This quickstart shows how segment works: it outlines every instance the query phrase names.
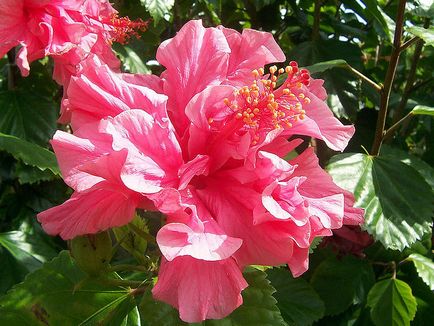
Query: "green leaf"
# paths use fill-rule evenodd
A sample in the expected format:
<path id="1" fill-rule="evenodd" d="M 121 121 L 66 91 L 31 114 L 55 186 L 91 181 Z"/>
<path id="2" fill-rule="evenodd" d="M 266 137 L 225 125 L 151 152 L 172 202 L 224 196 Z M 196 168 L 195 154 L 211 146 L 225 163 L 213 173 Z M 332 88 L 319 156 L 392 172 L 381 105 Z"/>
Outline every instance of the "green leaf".
<path id="1" fill-rule="evenodd" d="M 434 107 L 430 107 L 422 105 L 416 105 L 411 112 L 412 114 L 417 115 L 429 115 L 434 116 Z"/>
<path id="2" fill-rule="evenodd" d="M 161 18 L 164 18 L 164 15 L 169 13 L 172 8 L 174 4 L 174 0 L 140 0 L 140 1 L 151 15 L 155 22 L 155 26 L 158 23 Z"/>
<path id="3" fill-rule="evenodd" d="M 432 291 L 434 291 L 434 262 L 430 259 L 426 257 L 416 253 L 415 254 L 411 254 L 408 259 L 412 261 L 413 261 L 414 264 L 419 275 L 425 283 L 429 286 Z"/>
<path id="4" fill-rule="evenodd" d="M 15 165 L 15 174 L 18 179 L 18 181 L 21 185 L 26 184 L 32 184 L 43 181 L 49 181 L 54 179 L 55 175 L 49 170 L 41 170 L 38 168 L 30 166 L 25 164 L 21 161 L 17 161 Z"/>
<path id="5" fill-rule="evenodd" d="M 344 311 L 353 304 L 361 303 L 365 301 L 367 294 L 369 290 L 375 282 L 375 276 L 371 265 L 366 262 L 351 256 L 348 256 L 341 260 L 337 260 L 334 256 L 322 262 L 314 271 L 311 281 L 312 286 L 317 292 L 325 304 L 325 315 L 335 315 Z"/>
<path id="6" fill-rule="evenodd" d="M 123 65 L 123 67 L 126 72 L 133 73 L 150 74 L 151 71 L 145 64 L 137 53 L 135 49 L 128 45 L 123 45 L 117 44 L 115 48 L 117 54 L 121 57 L 121 61 Z"/>
<path id="7" fill-rule="evenodd" d="M 1 264 L 0 273 L 0 295 L 1 295 L 8 290 L 14 285 L 20 282 L 28 274 L 28 270 L 18 261 L 5 249 L 0 246 L 0 260 Z"/>
<path id="8" fill-rule="evenodd" d="M 388 146 L 389 145 L 382 145 L 381 150 L 381 155 L 389 156 L 399 160 L 403 163 L 408 165 L 415 169 L 424 179 L 431 187 L 434 191 L 434 168 L 421 159 L 402 150 Z"/>
<path id="9" fill-rule="evenodd" d="M 434 1 L 432 0 L 416 0 L 416 7 L 414 11 L 413 11 L 416 15 L 421 17 L 432 18 L 434 15 Z"/>
<path id="10" fill-rule="evenodd" d="M 180 320 L 178 311 L 171 306 L 163 302 L 154 300 L 150 291 L 147 291 L 144 296 L 139 306 L 140 315 L 142 319 L 142 324 L 145 326 L 177 326 L 186 325 L 188 324 Z"/>
<path id="11" fill-rule="evenodd" d="M 72 258 L 67 251 L 62 251 L 59 256 L 47 263 L 40 269 L 28 275 L 24 282 L 14 287 L 4 296 L 0 300 L 0 325 L 77 325 L 89 323 L 95 325 L 108 316 L 125 301 L 129 299 L 130 293 L 128 289 L 104 285 L 96 279 L 86 279 L 84 273 L 74 265 Z"/>
<path id="12" fill-rule="evenodd" d="M 25 164 L 39 168 L 41 170 L 49 170 L 56 175 L 60 175 L 60 173 L 54 153 L 40 146 L 21 139 L 14 136 L 4 134 L 0 133 L 0 150 L 3 150 L 9 153 L 19 160 L 22 160 Z"/>
<path id="13" fill-rule="evenodd" d="M 277 299 L 277 304 L 285 321 L 290 325 L 295 325 L 299 326 L 304 325 L 309 325 L 323 317 L 325 308 L 324 303 L 319 296 L 308 282 L 301 278 L 293 278 L 288 270 L 275 268 L 267 271 L 270 280 L 272 285 L 276 290 L 273 296 Z"/>
<path id="14" fill-rule="evenodd" d="M 338 60 L 331 60 L 317 63 L 307 67 L 305 68 L 309 70 L 309 72 L 313 74 L 314 73 L 323 72 L 330 69 L 338 67 L 343 68 L 344 68 L 348 65 L 346 61 L 341 59 L 336 59 Z"/>
<path id="15" fill-rule="evenodd" d="M 431 27 L 426 29 L 422 27 L 414 26 L 407 28 L 406 30 L 412 34 L 424 40 L 425 44 L 427 45 L 434 46 L 434 27 Z"/>
<path id="16" fill-rule="evenodd" d="M 386 279 L 375 284 L 369 293 L 367 304 L 371 309 L 371 317 L 376 326 L 399 326 L 410 325 L 410 321 L 415 317 L 417 306 L 416 300 L 412 293 L 411 289 L 408 284 L 400 280 L 394 279 Z"/>
<path id="17" fill-rule="evenodd" d="M 33 271 L 41 267 L 41 265 L 49 259 L 53 258 L 57 253 L 47 245 L 41 242 L 30 242 L 26 239 L 26 235 L 20 231 L 11 231 L 13 232 L 0 233 L 0 245 L 4 248 L 29 271 Z"/>
<path id="18" fill-rule="evenodd" d="M 56 121 L 58 113 L 58 109 L 53 101 L 38 94 L 31 91 L 18 90 L 14 91 L 4 91 L 0 92 L 0 133 L 9 134 L 28 141 L 41 145 L 45 145 L 52 136 L 56 128 Z"/>
<path id="19" fill-rule="evenodd" d="M 432 198 L 432 189 L 415 169 L 388 156 L 380 157 L 374 157 L 363 154 L 344 154 L 333 157 L 327 168 L 333 179 L 338 185 L 354 194 L 356 199 L 355 206 L 365 208 L 365 221 L 364 228 L 378 240 L 382 242 L 387 249 L 402 250 L 415 242 L 431 231 L 432 222 L 431 218 L 433 205 Z"/>

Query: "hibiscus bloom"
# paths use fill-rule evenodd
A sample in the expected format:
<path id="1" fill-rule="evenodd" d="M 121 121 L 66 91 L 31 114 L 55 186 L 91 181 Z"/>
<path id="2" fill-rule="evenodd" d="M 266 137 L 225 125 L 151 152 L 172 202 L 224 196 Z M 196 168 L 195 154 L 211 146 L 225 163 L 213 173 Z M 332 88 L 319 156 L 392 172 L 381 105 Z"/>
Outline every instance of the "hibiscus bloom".
<path id="1" fill-rule="evenodd" d="M 16 60 L 23 76 L 28 76 L 30 68 L 29 63 L 48 55 L 54 57 L 55 65 L 53 77 L 60 84 L 67 84 L 70 76 L 77 74 L 80 68 L 79 63 L 91 53 L 95 53 L 103 59 L 110 67 L 115 69 L 119 68 L 119 62 L 111 48 L 111 41 L 125 41 L 129 34 L 135 33 L 134 29 L 142 28 L 146 25 L 142 21 L 132 22 L 126 18 L 118 18 L 116 11 L 107 0 L 0 0 L 0 57 L 15 46 L 20 46 Z"/>
<path id="2" fill-rule="evenodd" d="M 165 213 L 166 223 L 157 234 L 157 241 L 163 256 L 158 282 L 153 290 L 154 297 L 179 308 L 181 318 L 188 322 L 198 322 L 208 318 L 223 318 L 242 303 L 241 291 L 247 286 L 240 271 L 249 264 L 270 265 L 288 264 L 296 277 L 308 269 L 308 249 L 315 237 L 330 235 L 345 224 L 356 225 L 362 222 L 363 210 L 353 207 L 354 199 L 352 195 L 335 185 L 330 177 L 319 167 L 317 159 L 311 148 L 287 163 L 283 158 L 300 144 L 299 140 L 287 141 L 292 136 L 307 135 L 323 139 L 332 149 L 343 150 L 354 132 L 353 126 L 344 126 L 334 117 L 324 101 L 326 94 L 321 81 L 312 79 L 308 73 L 293 62 L 283 69 L 272 66 L 266 74 L 262 66 L 277 61 L 284 61 L 285 57 L 269 33 L 247 30 L 241 33 L 225 28 L 204 28 L 200 21 L 191 21 L 184 26 L 174 38 L 162 43 L 157 53 L 157 60 L 167 68 L 160 78 L 116 73 L 95 58 L 89 58 L 83 73 L 73 78 L 68 88 L 67 111 L 71 118 L 75 132 L 84 136 L 71 147 L 81 146 L 76 157 L 61 149 L 69 142 L 54 140 L 53 145 L 66 180 L 85 201 L 88 189 L 101 179 L 108 180 L 100 171 L 105 165 L 90 170 L 89 166 L 98 166 L 99 160 L 123 154 L 121 162 L 109 173 L 116 181 L 116 189 L 127 199 L 139 197 L 150 208 Z M 64 221 L 56 222 L 55 210 L 39 214 L 44 229 L 49 222 L 58 227 L 49 229 L 54 235 L 66 227 Z M 87 219 L 98 220 L 95 215 L 84 214 L 74 221 L 82 226 L 79 235 L 96 229 L 87 229 Z M 117 216 L 104 225 L 97 225 L 102 229 L 123 223 L 130 219 Z M 101 202 L 99 210 L 105 212 L 109 203 Z M 77 144 L 89 142 L 93 144 L 90 148 Z M 282 85 L 277 83 L 285 75 Z M 144 204 L 133 203 L 134 208 Z"/>

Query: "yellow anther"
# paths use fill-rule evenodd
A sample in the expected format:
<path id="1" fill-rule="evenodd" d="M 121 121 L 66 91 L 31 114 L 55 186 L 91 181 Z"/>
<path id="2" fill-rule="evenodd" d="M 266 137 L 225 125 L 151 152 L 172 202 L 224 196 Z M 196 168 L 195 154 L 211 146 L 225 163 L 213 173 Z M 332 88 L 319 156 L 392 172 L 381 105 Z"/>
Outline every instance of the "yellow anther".
<path id="1" fill-rule="evenodd" d="M 255 106 L 257 106 L 259 102 L 257 99 L 255 99 L 252 104 Z"/>
<path id="2" fill-rule="evenodd" d="M 304 93 L 299 93 L 298 97 L 301 99 L 304 99 L 305 97 Z"/>
<path id="3" fill-rule="evenodd" d="M 277 67 L 274 65 L 270 67 L 269 70 L 270 73 L 273 74 L 277 71 Z"/>
<path id="4" fill-rule="evenodd" d="M 277 82 L 272 82 L 271 85 L 273 89 L 275 88 L 277 84 L 275 83 Z"/>
<path id="5" fill-rule="evenodd" d="M 271 78 L 272 81 L 275 82 L 277 81 L 277 76 L 274 76 L 274 74 Z"/>
<path id="6" fill-rule="evenodd" d="M 287 121 L 286 123 L 287 127 L 291 128 L 292 127 L 292 123 L 291 123 Z"/>
<path id="7" fill-rule="evenodd" d="M 258 70 L 260 75 L 263 75 L 264 73 L 264 69 L 263 68 L 259 68 Z"/>
<path id="8" fill-rule="evenodd" d="M 282 93 L 286 95 L 290 94 L 290 90 L 288 88 L 284 88 L 282 92 L 284 92 Z"/>
<path id="9" fill-rule="evenodd" d="M 297 88 L 302 88 L 302 83 L 301 82 L 297 82 L 296 84 Z"/>
<path id="10" fill-rule="evenodd" d="M 212 124 L 214 120 L 212 120 L 214 119 L 210 117 L 209 119 L 208 117 L 208 123 L 211 124 Z"/>
<path id="11" fill-rule="evenodd" d="M 257 78 L 259 75 L 259 73 L 257 69 L 253 70 L 252 73 L 253 77 Z"/>
<path id="12" fill-rule="evenodd" d="M 307 104 L 311 103 L 311 102 L 310 98 L 306 97 L 304 100 L 304 103 Z"/>
<path id="13" fill-rule="evenodd" d="M 229 105 L 230 103 L 229 99 L 228 98 L 224 98 L 224 101 L 223 101 L 225 105 Z"/>
<path id="14" fill-rule="evenodd" d="M 279 75 L 280 74 L 284 73 L 284 69 L 282 68 L 281 67 L 278 71 Z"/>
<path id="15" fill-rule="evenodd" d="M 300 116 L 299 116 L 301 120 L 305 119 L 305 114 L 300 114 Z"/>
<path id="16" fill-rule="evenodd" d="M 285 72 L 289 74 L 292 73 L 292 67 L 290 66 L 286 66 L 285 68 Z"/>
<path id="17" fill-rule="evenodd" d="M 241 113 L 237 113 L 236 115 L 236 119 L 241 119 L 243 115 Z"/>
<path id="18" fill-rule="evenodd" d="M 272 101 L 273 99 L 274 101 L 274 93 L 273 95 L 272 93 L 268 95 L 268 100 Z"/>
<path id="19" fill-rule="evenodd" d="M 238 105 L 236 104 L 232 104 L 230 107 L 232 110 L 237 111 L 238 109 Z"/>
<path id="20" fill-rule="evenodd" d="M 254 114 L 257 114 L 261 111 L 257 108 L 255 108 L 253 111 Z"/>

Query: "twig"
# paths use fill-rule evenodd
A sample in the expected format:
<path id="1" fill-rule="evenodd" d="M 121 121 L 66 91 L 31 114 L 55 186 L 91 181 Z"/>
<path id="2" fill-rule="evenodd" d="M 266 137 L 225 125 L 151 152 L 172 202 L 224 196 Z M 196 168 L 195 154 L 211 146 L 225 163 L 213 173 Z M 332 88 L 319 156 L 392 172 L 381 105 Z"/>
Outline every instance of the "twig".
<path id="1" fill-rule="evenodd" d="M 384 141 L 390 138 L 394 133 L 403 123 L 408 121 L 413 118 L 414 114 L 413 116 L 412 112 L 409 112 L 407 115 L 398 121 L 393 125 L 384 133 L 383 140 Z"/>
<path id="2" fill-rule="evenodd" d="M 374 141 L 371 151 L 371 155 L 378 156 L 383 139 L 386 120 L 391 90 L 400 54 L 401 46 L 401 39 L 402 35 L 406 0 L 400 0 L 398 6 L 395 31 L 394 35 L 393 48 L 391 55 L 390 61 L 386 75 L 384 86 L 381 92 L 379 115 L 378 116 Z"/>
<path id="3" fill-rule="evenodd" d="M 392 123 L 395 123 L 402 118 L 404 111 L 413 88 L 414 83 L 416 78 L 416 69 L 421 56 L 422 51 L 424 43 L 422 39 L 415 37 L 404 43 L 401 47 L 401 51 L 405 50 L 409 46 L 416 42 L 416 46 L 415 48 L 409 73 L 408 74 L 404 91 L 400 102 L 394 114 L 392 119 Z M 430 23 L 430 19 L 428 17 L 425 21 L 424 27 L 428 28 Z M 410 45 L 404 46 L 409 43 Z M 413 42 L 409 42 L 413 40 Z"/>
<path id="4" fill-rule="evenodd" d="M 349 65 L 346 65 L 345 68 L 349 70 L 370 85 L 375 89 L 380 92 L 382 91 L 382 87 L 372 80 L 354 68 Z"/>

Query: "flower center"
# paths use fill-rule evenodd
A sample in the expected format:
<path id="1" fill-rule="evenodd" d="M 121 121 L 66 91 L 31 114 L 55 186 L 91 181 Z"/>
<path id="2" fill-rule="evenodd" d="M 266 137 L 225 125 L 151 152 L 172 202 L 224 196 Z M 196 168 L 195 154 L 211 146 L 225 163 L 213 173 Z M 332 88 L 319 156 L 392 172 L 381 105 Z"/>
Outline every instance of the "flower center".
<path id="1" fill-rule="evenodd" d="M 254 137 L 254 144 L 260 139 L 260 132 L 266 132 L 274 129 L 291 128 L 295 122 L 305 119 L 305 110 L 303 110 L 303 104 L 309 104 L 310 100 L 301 90 L 303 85 L 309 85 L 310 74 L 306 69 L 299 69 L 297 63 L 293 61 L 287 67 L 278 69 L 275 65 L 269 68 L 269 74 L 265 75 L 263 68 L 253 70 L 252 74 L 254 78 L 253 83 L 249 86 L 242 87 L 235 92 L 233 99 L 224 98 L 224 102 L 234 113 L 236 119 L 242 121 L 245 129 L 253 131 Z M 276 87 L 281 75 L 286 72 L 287 78 L 280 87 Z"/>
<path id="2" fill-rule="evenodd" d="M 129 40 L 133 36 L 139 39 L 140 37 L 138 31 L 144 31 L 147 29 L 148 23 L 140 19 L 135 20 L 131 20 L 127 17 L 120 17 L 116 14 L 112 14 L 109 18 L 104 20 L 103 23 L 109 25 L 112 29 L 110 32 L 111 38 L 110 42 L 117 42 L 121 44 L 126 44 Z"/>

